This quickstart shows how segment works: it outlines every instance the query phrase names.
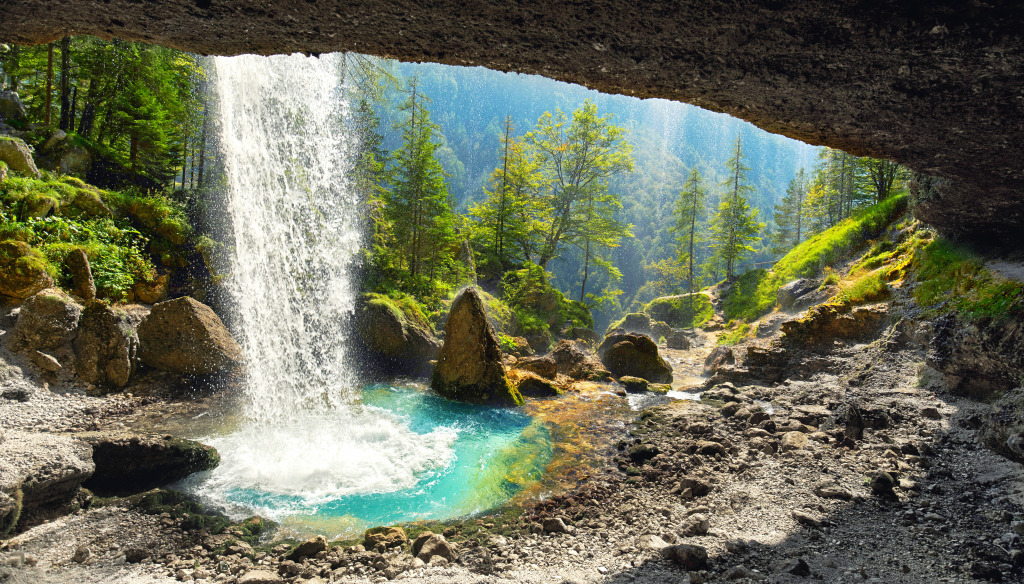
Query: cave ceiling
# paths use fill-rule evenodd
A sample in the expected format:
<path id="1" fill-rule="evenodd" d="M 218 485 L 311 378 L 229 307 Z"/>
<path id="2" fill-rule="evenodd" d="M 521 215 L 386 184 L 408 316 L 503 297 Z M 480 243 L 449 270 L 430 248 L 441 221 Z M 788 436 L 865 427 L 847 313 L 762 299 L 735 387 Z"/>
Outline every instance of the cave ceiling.
<path id="1" fill-rule="evenodd" d="M 428 2 L 355 0 L 351 2 L 215 0 L 14 0 L 0 4 L 0 41 L 27 44 L 47 42 L 72 33 L 150 42 L 205 54 L 355 51 L 409 61 L 427 61 L 537 74 L 611 93 L 682 101 L 743 118 L 766 130 L 808 142 L 898 161 L 917 171 L 943 178 L 920 190 L 916 214 L 950 235 L 982 243 L 1021 246 L 1024 203 L 1020 187 L 1024 164 L 1024 3 L 992 1 L 760 1 L 686 0 L 673 2 L 624 0 L 519 2 L 489 0 Z"/>

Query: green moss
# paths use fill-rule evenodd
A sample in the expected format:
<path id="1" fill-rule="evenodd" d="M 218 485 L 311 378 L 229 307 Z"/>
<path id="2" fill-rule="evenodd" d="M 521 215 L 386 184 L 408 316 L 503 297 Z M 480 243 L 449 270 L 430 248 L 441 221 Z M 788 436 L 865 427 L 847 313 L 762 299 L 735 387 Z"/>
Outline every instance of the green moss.
<path id="1" fill-rule="evenodd" d="M 668 296 L 654 299 L 644 307 L 644 312 L 654 320 L 664 322 L 673 327 L 682 328 L 699 327 L 711 319 L 714 314 L 710 299 L 706 294 L 700 293 L 689 295 Z M 691 296 L 693 307 L 691 312 Z"/>
<path id="2" fill-rule="evenodd" d="M 751 337 L 757 329 L 749 323 L 733 320 L 728 323 L 726 330 L 721 333 L 717 341 L 717 345 L 728 346 L 735 345 Z"/>
<path id="3" fill-rule="evenodd" d="M 414 323 L 429 331 L 433 330 L 424 308 L 413 296 L 400 292 L 393 292 L 387 295 L 378 293 L 367 293 L 368 303 L 385 308 L 393 314 L 396 319 Z"/>
<path id="4" fill-rule="evenodd" d="M 503 277 L 500 285 L 503 299 L 515 313 L 518 321 L 518 327 L 515 334 L 528 335 L 547 331 L 554 336 L 565 327 L 593 328 L 594 322 L 589 310 L 583 303 L 565 298 L 563 293 L 550 284 L 550 275 L 542 268 L 534 264 L 527 264 L 523 269 L 507 272 Z"/>
<path id="5" fill-rule="evenodd" d="M 755 320 L 770 311 L 776 303 L 776 293 L 779 287 L 795 279 L 813 277 L 826 267 L 834 264 L 849 256 L 867 241 L 878 236 L 895 221 L 906 212 L 908 201 L 906 195 L 899 195 L 861 210 L 837 225 L 802 242 L 777 262 L 770 272 L 760 270 L 744 274 L 730 291 L 723 304 L 724 317 L 730 319 Z"/>
<path id="6" fill-rule="evenodd" d="M 951 308 L 966 318 L 1002 318 L 1024 314 L 1024 283 L 1007 279 L 986 269 L 985 260 L 968 248 L 943 239 L 936 239 L 916 249 L 909 265 L 918 284 L 914 290 L 914 297 L 920 305 L 935 313 Z"/>
<path id="7" fill-rule="evenodd" d="M 0 271 L 8 274 L 24 276 L 46 272 L 53 278 L 57 277 L 59 272 L 43 253 L 23 242 L 9 240 L 0 242 Z"/>

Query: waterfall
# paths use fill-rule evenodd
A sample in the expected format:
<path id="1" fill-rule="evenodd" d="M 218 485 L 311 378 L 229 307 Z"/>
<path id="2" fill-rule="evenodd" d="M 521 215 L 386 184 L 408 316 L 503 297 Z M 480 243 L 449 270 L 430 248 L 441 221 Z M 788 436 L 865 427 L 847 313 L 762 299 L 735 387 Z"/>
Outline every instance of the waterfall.
<path id="1" fill-rule="evenodd" d="M 360 249 L 359 201 L 346 177 L 353 151 L 343 131 L 348 105 L 340 80 L 344 60 L 338 55 L 265 57 L 247 55 L 214 58 L 212 75 L 220 126 L 219 139 L 235 245 L 231 286 L 239 332 L 246 359 L 244 417 L 239 428 L 229 434 L 207 438 L 221 452 L 222 464 L 193 489 L 236 515 L 258 512 L 273 516 L 274 512 L 258 507 L 266 497 L 288 496 L 297 512 L 314 512 L 316 504 L 353 493 L 394 491 L 414 485 L 417 474 L 449 463 L 455 430 L 442 430 L 416 435 L 404 420 L 381 409 L 362 405 L 343 326 L 353 308 L 357 289 L 352 265 Z"/>

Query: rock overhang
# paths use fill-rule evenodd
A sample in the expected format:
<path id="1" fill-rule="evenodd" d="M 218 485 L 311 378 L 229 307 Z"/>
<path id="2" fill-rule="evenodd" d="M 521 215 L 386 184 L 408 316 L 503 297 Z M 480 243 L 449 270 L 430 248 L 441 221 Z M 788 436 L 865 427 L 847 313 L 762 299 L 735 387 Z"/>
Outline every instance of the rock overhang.
<path id="1" fill-rule="evenodd" d="M 764 129 L 808 142 L 901 162 L 915 170 L 947 179 L 922 192 L 918 215 L 952 236 L 988 244 L 1017 245 L 1023 241 L 1024 199 L 1019 192 L 1024 168 L 1024 6 L 1017 3 L 862 1 L 858 2 L 765 0 L 739 3 L 722 0 L 635 3 L 618 0 L 524 4 L 483 0 L 475 3 L 354 0 L 346 3 L 225 0 L 171 0 L 163 2 L 128 0 L 26 0 L 5 5 L 0 42 L 44 43 L 67 34 L 88 34 L 149 42 L 207 54 L 355 51 L 411 61 L 428 61 L 538 74 L 611 93 L 678 100 L 741 117 Z"/>

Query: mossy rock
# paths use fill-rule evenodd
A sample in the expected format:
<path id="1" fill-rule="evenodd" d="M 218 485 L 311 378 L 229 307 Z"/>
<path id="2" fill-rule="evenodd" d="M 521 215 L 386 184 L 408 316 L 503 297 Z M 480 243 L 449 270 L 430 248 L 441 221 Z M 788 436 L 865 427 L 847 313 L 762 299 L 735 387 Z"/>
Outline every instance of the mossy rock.
<path id="1" fill-rule="evenodd" d="M 660 297 L 653 300 L 645 306 L 644 311 L 651 319 L 666 323 L 671 327 L 682 328 L 699 327 L 711 319 L 715 314 L 709 297 L 701 292 L 693 294 Z M 691 311 L 691 296 L 693 306 Z"/>
<path id="2" fill-rule="evenodd" d="M 446 398 L 481 404 L 516 406 L 524 404 L 522 397 L 506 375 L 498 342 L 486 318 L 481 299 L 474 288 L 467 288 L 453 301 L 451 310 L 445 329 L 445 339 L 432 377 L 431 386 L 437 393 Z"/>
<path id="3" fill-rule="evenodd" d="M 0 294 L 19 299 L 27 298 L 46 288 L 53 286 L 56 271 L 43 254 L 25 243 L 19 241 L 7 240 L 0 243 Z"/>

